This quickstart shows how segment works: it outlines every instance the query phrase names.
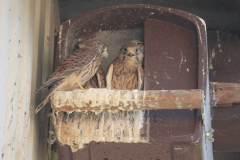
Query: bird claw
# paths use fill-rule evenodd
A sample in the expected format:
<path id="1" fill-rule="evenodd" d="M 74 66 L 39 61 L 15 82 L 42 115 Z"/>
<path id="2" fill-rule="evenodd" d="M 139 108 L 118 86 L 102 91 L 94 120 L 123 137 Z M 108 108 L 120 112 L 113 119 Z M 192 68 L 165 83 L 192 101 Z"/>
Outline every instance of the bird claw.
<path id="1" fill-rule="evenodd" d="M 77 81 L 77 85 L 78 85 L 80 89 L 85 90 L 85 88 L 83 88 L 81 84 L 78 82 Z"/>
<path id="2" fill-rule="evenodd" d="M 88 87 L 85 87 L 85 89 L 89 89 L 93 87 L 90 86 L 86 86 Z"/>
<path id="3" fill-rule="evenodd" d="M 84 90 L 92 88 L 90 85 L 84 88 L 78 81 L 77 84 L 81 90 Z"/>

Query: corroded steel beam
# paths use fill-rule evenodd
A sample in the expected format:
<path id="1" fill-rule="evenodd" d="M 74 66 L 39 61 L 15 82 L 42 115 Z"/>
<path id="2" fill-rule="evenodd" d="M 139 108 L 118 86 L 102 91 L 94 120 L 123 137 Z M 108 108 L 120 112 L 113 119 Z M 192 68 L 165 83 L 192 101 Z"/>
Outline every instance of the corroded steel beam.
<path id="1" fill-rule="evenodd" d="M 51 98 L 52 108 L 56 111 L 91 111 L 100 112 L 103 110 L 122 110 L 126 111 L 135 110 L 147 110 L 170 109 L 192 109 L 203 108 L 204 101 L 203 94 L 203 90 L 149 90 L 145 91 L 129 90 L 117 90 L 97 89 L 92 88 L 87 90 L 61 91 L 56 91 Z"/>
<path id="2" fill-rule="evenodd" d="M 211 98 L 215 101 L 215 105 L 219 107 L 230 107 L 235 103 L 240 103 L 240 84 L 238 83 L 225 83 L 215 82 L 211 82 L 211 84 L 214 89 L 214 95 L 211 93 L 213 93 L 211 88 L 210 90 Z"/>

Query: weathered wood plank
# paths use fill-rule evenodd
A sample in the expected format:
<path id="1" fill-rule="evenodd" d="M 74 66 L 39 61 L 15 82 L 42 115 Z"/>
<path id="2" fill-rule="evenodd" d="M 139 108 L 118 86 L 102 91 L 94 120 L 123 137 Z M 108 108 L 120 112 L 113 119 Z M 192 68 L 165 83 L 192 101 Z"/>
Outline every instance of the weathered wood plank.
<path id="1" fill-rule="evenodd" d="M 215 82 L 211 82 L 211 86 L 212 85 L 214 89 L 215 95 L 216 106 L 221 107 L 230 107 L 235 103 L 240 103 L 240 83 L 225 83 Z M 210 87 L 210 92 L 212 100 L 214 100 L 212 94 L 212 90 Z"/>
<path id="2" fill-rule="evenodd" d="M 61 91 L 56 92 L 51 98 L 52 102 L 52 108 L 56 111 L 91 111 L 114 110 L 122 110 L 126 111 L 135 110 L 147 110 L 170 109 L 191 109 L 202 108 L 204 103 L 202 90 L 154 90 L 142 91 L 132 90 L 134 91 L 126 90 L 118 90 L 96 89 L 91 88 L 87 90 Z"/>

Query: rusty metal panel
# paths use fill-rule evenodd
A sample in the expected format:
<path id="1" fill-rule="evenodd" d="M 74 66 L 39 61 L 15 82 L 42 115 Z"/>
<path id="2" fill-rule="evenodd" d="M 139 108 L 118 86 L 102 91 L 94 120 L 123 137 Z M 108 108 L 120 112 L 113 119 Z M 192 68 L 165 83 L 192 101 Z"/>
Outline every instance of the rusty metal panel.
<path id="1" fill-rule="evenodd" d="M 169 22 L 150 19 L 145 21 L 145 54 L 146 52 L 145 61 L 145 89 L 152 90 L 165 90 L 188 89 L 198 89 L 198 57 L 197 36 L 196 29 L 193 28 L 192 30 Z"/>
<path id="2" fill-rule="evenodd" d="M 109 37 L 120 30 L 126 29 L 131 31 L 140 30 L 134 37 L 144 37 L 146 53 L 145 64 L 145 89 L 199 89 L 203 90 L 204 94 L 208 95 L 207 49 L 206 42 L 206 30 L 204 22 L 197 17 L 188 13 L 168 8 L 148 5 L 124 5 L 100 9 L 84 14 L 69 20 L 61 26 L 58 42 L 57 52 L 61 61 L 66 55 L 70 53 L 76 40 L 94 37 L 101 32 L 107 32 Z M 188 156 L 194 159 L 203 159 L 212 160 L 211 143 L 205 139 L 205 134 L 210 127 L 210 121 L 208 100 L 206 95 L 206 103 L 203 110 L 206 113 L 203 120 L 204 126 L 202 123 L 201 110 L 163 110 L 146 112 L 146 118 L 148 118 L 150 123 L 150 136 L 151 140 L 149 144 L 140 143 L 136 144 L 93 142 L 88 145 L 84 148 L 73 154 L 69 154 L 67 147 L 60 147 L 59 157 L 65 159 L 81 159 L 82 156 L 93 160 L 104 159 L 162 159 L 169 160 L 183 157 L 177 149 L 181 148 L 185 154 L 194 153 Z M 124 40 L 124 38 L 114 37 L 111 40 L 106 37 L 105 41 L 115 42 L 117 38 Z M 150 32 L 151 25 L 156 29 L 155 32 Z M 156 49 L 157 53 L 153 53 L 151 49 Z M 65 152 L 68 157 L 63 158 Z M 151 34 L 160 35 L 155 37 Z M 153 76 L 157 73 L 160 76 Z M 164 53 L 169 53 L 169 57 Z M 166 30 L 163 33 L 161 29 Z M 176 152 L 175 156 L 171 155 Z M 121 36 L 128 36 L 127 34 Z M 156 81 L 160 84 L 159 86 Z"/>
<path id="3" fill-rule="evenodd" d="M 215 82 L 211 82 L 211 87 L 214 87 L 212 88 L 211 89 L 211 97 L 214 102 L 214 106 L 223 107 L 230 107 L 234 104 L 239 104 L 240 102 L 240 84 L 238 83 L 229 83 Z"/>
<path id="4" fill-rule="evenodd" d="M 238 32 L 234 32 L 214 31 L 209 31 L 208 34 L 209 57 L 209 65 L 210 81 L 213 82 L 217 82 L 236 83 L 240 83 L 240 75 L 239 71 L 240 65 L 240 58 L 239 54 L 240 48 L 239 42 L 240 44 L 240 36 Z"/>
<path id="5" fill-rule="evenodd" d="M 215 82 L 240 83 L 240 58 L 239 54 L 240 50 L 240 41 L 239 34 L 240 33 L 236 32 L 216 31 L 208 32 L 209 59 L 210 81 Z M 240 152 L 240 145 L 239 141 L 240 137 L 240 104 L 233 104 L 232 106 L 227 108 L 223 108 L 219 107 L 213 108 L 213 119 L 212 124 L 215 131 L 214 136 L 215 140 L 213 146 L 214 151 L 233 152 Z"/>
<path id="6" fill-rule="evenodd" d="M 206 39 L 204 46 L 198 45 L 198 43 L 203 43 L 200 37 L 203 35 L 198 35 L 197 28 L 179 22 L 179 25 L 163 21 L 149 19 L 145 21 L 145 63 L 145 89 L 182 89 L 203 88 L 206 93 L 206 84 L 207 80 L 205 76 L 207 76 L 205 72 L 207 70 L 206 63 L 207 55 L 203 51 L 206 46 Z M 204 154 L 192 154 L 195 153 L 202 153 L 204 149 L 202 147 L 204 143 L 203 141 L 196 141 L 187 138 L 187 135 L 191 135 L 198 139 L 204 139 L 202 132 L 205 128 L 201 124 L 201 120 L 197 117 L 201 114 L 200 110 L 184 111 L 180 112 L 176 111 L 172 113 L 183 115 L 184 112 L 193 114 L 186 114 L 183 118 L 187 120 L 187 123 L 180 117 L 175 116 L 165 122 L 165 124 L 171 126 L 174 122 L 174 126 L 177 131 L 174 139 L 169 139 L 166 143 L 171 146 L 173 143 L 172 152 L 173 159 L 194 159 L 205 159 Z M 175 142 L 180 140 L 181 130 L 185 130 L 184 134 L 181 135 L 187 139 L 181 140 L 185 145 L 180 145 L 180 147 L 175 147 Z M 166 113 L 159 110 L 159 117 L 164 117 Z M 161 130 L 160 126 L 156 129 Z M 198 144 L 195 146 L 191 144 Z M 195 114 L 195 117 L 191 116 Z M 198 132 L 195 130 L 201 130 Z M 161 147 L 163 144 L 159 144 Z M 209 156 L 207 159 L 211 159 Z"/>

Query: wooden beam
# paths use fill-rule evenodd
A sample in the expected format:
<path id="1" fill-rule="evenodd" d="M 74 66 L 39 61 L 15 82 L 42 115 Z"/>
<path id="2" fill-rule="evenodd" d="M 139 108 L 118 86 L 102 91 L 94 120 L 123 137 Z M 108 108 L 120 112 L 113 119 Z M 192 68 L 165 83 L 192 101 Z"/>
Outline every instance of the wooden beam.
<path id="1" fill-rule="evenodd" d="M 212 101 L 215 101 L 216 106 L 219 107 L 230 107 L 235 103 L 240 103 L 240 84 L 238 83 L 227 83 L 215 82 L 211 82 L 211 84 L 214 89 L 215 95 L 212 94 L 212 90 L 210 87 L 210 96 L 212 99 Z M 213 98 L 214 97 L 216 98 Z"/>
<path id="2" fill-rule="evenodd" d="M 77 111 L 94 111 L 98 112 L 104 110 L 122 110 L 126 111 L 135 110 L 147 110 L 170 109 L 192 109 L 203 108 L 204 101 L 203 96 L 203 90 L 149 90 L 145 91 L 129 90 L 117 90 L 97 89 L 92 88 L 87 90 L 62 91 L 58 91 L 51 97 L 52 107 L 55 111 L 70 111 L 68 112 Z"/>

